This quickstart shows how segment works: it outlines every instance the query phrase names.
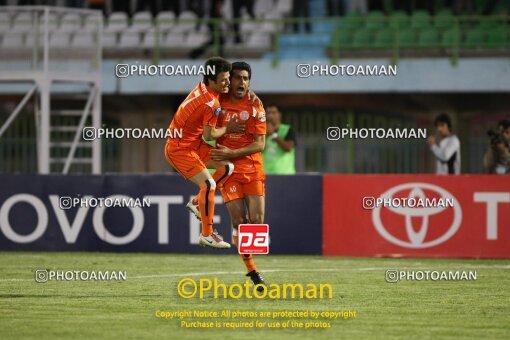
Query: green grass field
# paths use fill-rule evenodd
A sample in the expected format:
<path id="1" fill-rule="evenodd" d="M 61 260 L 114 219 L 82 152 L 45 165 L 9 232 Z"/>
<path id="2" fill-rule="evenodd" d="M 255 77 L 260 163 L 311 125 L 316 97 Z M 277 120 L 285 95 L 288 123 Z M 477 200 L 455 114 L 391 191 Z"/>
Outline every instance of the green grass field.
<path id="1" fill-rule="evenodd" d="M 326 339 L 353 338 L 443 338 L 510 339 L 510 260 L 380 259 L 354 258 L 335 258 L 316 256 L 257 256 L 256 261 L 268 283 L 330 283 L 333 287 L 333 298 L 320 300 L 300 299 L 216 299 L 210 294 L 203 299 L 183 299 L 177 293 L 177 282 L 184 277 L 218 279 L 222 284 L 245 283 L 244 269 L 238 255 L 123 254 L 101 253 L 50 253 L 2 252 L 0 256 L 0 339 L 36 338 L 41 339 L 68 338 L 132 338 L 207 339 L 213 337 L 219 339 Z M 202 329 L 181 328 L 181 320 L 156 318 L 156 311 L 206 310 L 217 311 L 227 310 L 235 311 L 293 311 L 297 310 L 326 311 L 357 311 L 356 318 L 330 320 L 331 327 L 326 329 L 274 328 Z M 44 268 L 55 270 L 111 270 L 127 272 L 127 280 L 122 282 L 86 281 L 51 281 L 44 283 L 35 283 L 35 270 Z M 413 270 L 477 270 L 477 281 L 405 281 L 390 284 L 385 281 L 386 269 Z M 265 322 L 284 322 L 288 319 L 257 318 Z M 233 320 L 215 319 L 221 322 Z"/>

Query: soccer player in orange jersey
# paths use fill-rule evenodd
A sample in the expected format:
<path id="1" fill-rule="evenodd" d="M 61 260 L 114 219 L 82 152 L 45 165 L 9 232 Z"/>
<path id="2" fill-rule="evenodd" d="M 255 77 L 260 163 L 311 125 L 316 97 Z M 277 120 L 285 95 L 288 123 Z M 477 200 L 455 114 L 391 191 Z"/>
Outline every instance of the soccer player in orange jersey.
<path id="1" fill-rule="evenodd" d="M 197 85 L 180 105 L 170 125 L 171 132 L 182 131 L 182 138 L 168 138 L 165 149 L 165 156 L 169 163 L 183 176 L 199 187 L 198 202 L 202 226 L 199 242 L 201 245 L 217 248 L 230 248 L 230 244 L 224 241 L 222 237 L 212 228 L 215 202 L 214 197 L 217 184 L 225 181 L 228 176 L 232 174 L 234 166 L 231 162 L 221 162 L 214 176 L 212 176 L 198 154 L 203 135 L 206 140 L 215 139 L 225 134 L 227 126 L 216 128 L 217 119 L 222 110 L 220 106 L 219 97 L 220 93 L 228 93 L 230 81 L 229 82 L 231 64 L 222 58 L 216 57 L 206 60 L 205 69 L 213 68 L 215 74 L 205 74 L 203 81 Z M 173 133 L 174 137 L 179 134 Z"/>
<path id="2" fill-rule="evenodd" d="M 266 124 L 265 110 L 259 101 L 251 101 L 248 95 L 251 73 L 251 68 L 249 64 L 242 62 L 237 62 L 232 64 L 229 95 L 220 95 L 223 112 L 218 121 L 218 126 L 222 126 L 236 120 L 245 124 L 245 131 L 241 133 L 226 133 L 217 140 L 217 148 L 212 148 L 202 145 L 200 153 L 204 157 L 204 149 L 209 151 L 211 160 L 219 162 L 229 161 L 234 163 L 234 173 L 226 179 L 221 188 L 222 195 L 232 220 L 234 242 L 238 247 L 238 236 L 237 229 L 240 224 L 249 223 L 261 224 L 264 220 L 265 198 L 265 176 L 262 163 L 262 152 L 265 146 Z M 241 255 L 247 270 L 247 274 L 255 284 L 265 284 L 254 262 L 253 255 Z M 263 286 L 258 286 L 259 291 L 263 290 Z M 202 160 L 207 161 L 207 156 Z"/>

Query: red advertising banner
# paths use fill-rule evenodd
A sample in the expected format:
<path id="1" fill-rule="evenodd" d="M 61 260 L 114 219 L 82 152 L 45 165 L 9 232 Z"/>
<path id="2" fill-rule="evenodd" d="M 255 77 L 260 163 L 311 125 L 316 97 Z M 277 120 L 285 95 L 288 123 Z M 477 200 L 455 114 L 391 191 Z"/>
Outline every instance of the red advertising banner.
<path id="1" fill-rule="evenodd" d="M 510 176 L 483 175 L 436 176 L 434 175 L 323 175 L 323 255 L 364 256 L 429 257 L 510 258 Z"/>

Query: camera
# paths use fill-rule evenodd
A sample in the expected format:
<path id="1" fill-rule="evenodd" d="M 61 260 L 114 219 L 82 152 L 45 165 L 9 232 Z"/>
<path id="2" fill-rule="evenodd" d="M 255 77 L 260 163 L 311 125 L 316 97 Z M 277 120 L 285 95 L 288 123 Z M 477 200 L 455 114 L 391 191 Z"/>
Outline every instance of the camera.
<path id="1" fill-rule="evenodd" d="M 492 130 L 488 130 L 487 133 L 488 138 L 489 136 L 490 145 L 494 147 L 495 146 L 502 143 L 506 143 L 505 142 L 503 138 L 500 133 L 495 132 Z"/>

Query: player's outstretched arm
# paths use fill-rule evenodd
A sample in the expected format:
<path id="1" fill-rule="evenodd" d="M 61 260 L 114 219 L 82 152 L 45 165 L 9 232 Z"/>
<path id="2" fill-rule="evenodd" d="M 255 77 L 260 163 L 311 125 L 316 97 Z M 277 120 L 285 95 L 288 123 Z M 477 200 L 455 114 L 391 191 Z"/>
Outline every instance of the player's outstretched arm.
<path id="1" fill-rule="evenodd" d="M 244 147 L 237 149 L 230 149 L 222 145 L 217 145 L 217 148 L 210 151 L 211 159 L 217 161 L 225 160 L 249 155 L 263 151 L 265 147 L 265 135 L 254 135 L 255 139 L 252 143 Z"/>

